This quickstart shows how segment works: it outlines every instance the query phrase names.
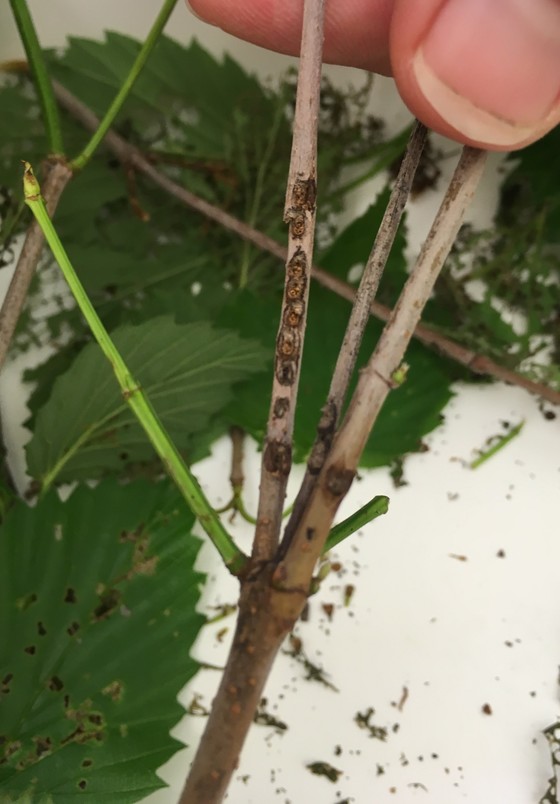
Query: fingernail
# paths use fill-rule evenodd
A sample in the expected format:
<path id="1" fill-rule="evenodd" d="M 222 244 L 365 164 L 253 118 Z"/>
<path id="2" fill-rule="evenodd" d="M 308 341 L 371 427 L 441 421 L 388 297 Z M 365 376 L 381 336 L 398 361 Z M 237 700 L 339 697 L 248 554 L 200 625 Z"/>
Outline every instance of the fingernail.
<path id="1" fill-rule="evenodd" d="M 466 137 L 486 144 L 507 147 L 520 143 L 539 130 L 549 114 L 560 103 L 560 3 L 556 0 L 447 0 L 436 18 L 413 60 L 412 66 L 419 88 L 438 114 L 450 125 Z"/>

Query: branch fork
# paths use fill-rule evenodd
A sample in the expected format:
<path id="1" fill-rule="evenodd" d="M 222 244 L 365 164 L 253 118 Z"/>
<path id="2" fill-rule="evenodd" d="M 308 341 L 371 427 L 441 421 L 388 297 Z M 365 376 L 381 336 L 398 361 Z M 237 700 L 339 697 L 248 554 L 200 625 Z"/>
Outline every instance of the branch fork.
<path id="1" fill-rule="evenodd" d="M 55 233 L 31 172 L 26 170 L 26 200 L 39 220 L 84 312 L 119 379 L 123 395 L 145 427 L 159 453 L 228 566 L 234 569 L 241 582 L 239 613 L 232 649 L 200 744 L 180 800 L 182 804 L 213 804 L 223 799 L 276 654 L 301 613 L 313 588 L 313 573 L 323 553 L 367 520 L 387 511 L 387 498 L 377 498 L 333 530 L 333 519 L 356 474 L 359 458 L 377 415 L 390 390 L 405 381 L 404 354 L 438 274 L 445 261 L 484 166 L 485 153 L 465 147 L 451 183 L 416 264 L 372 356 L 362 373 L 342 424 L 340 418 L 362 335 L 374 303 L 375 293 L 401 217 L 426 136 L 426 129 L 417 123 L 358 292 L 303 483 L 281 544 L 282 511 L 292 460 L 292 437 L 312 272 L 322 282 L 349 296 L 354 291 L 313 266 L 316 202 L 316 148 L 325 0 L 305 0 L 292 153 L 284 216 L 290 232 L 287 249 L 174 184 L 109 128 L 176 0 L 165 0 L 148 42 L 100 127 L 95 116 L 61 87 L 53 83 L 54 95 L 97 134 L 70 167 L 82 168 L 102 138 L 123 163 L 139 169 L 186 204 L 219 221 L 252 242 L 285 259 L 286 271 L 281 317 L 276 342 L 272 395 L 262 460 L 260 494 L 252 556 L 248 560 L 236 547 L 162 428 L 155 413 L 113 347 L 75 274 Z M 65 164 L 60 169 L 60 189 L 45 184 L 48 201 L 54 206 L 72 172 Z"/>

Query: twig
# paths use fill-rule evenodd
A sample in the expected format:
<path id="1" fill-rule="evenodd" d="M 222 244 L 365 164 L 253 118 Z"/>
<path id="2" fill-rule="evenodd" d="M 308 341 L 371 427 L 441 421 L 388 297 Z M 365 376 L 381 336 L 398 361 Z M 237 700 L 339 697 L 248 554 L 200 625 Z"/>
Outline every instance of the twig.
<path id="1" fill-rule="evenodd" d="M 368 524 L 378 517 L 387 513 L 389 509 L 389 498 L 385 496 L 375 496 L 374 498 L 337 525 L 332 528 L 325 543 L 323 550 L 323 554 L 325 554 L 361 528 Z"/>
<path id="2" fill-rule="evenodd" d="M 142 153 L 111 129 L 105 137 L 104 145 L 124 164 L 131 164 L 154 183 L 180 202 L 281 260 L 286 261 L 287 248 L 272 238 L 206 201 L 183 187 L 155 168 Z M 478 374 L 490 376 L 509 384 L 518 386 L 554 404 L 560 404 L 560 393 L 544 384 L 533 381 L 496 363 L 487 357 L 464 347 L 424 324 L 417 324 L 413 336 L 429 347 Z M 99 120 L 93 112 L 58 82 L 53 82 L 55 95 L 62 106 L 89 131 L 97 128 Z M 352 303 L 357 292 L 349 285 L 318 266 L 312 265 L 312 277 L 323 286 Z M 371 314 L 383 321 L 389 320 L 393 310 L 375 301 L 371 304 Z"/>
<path id="3" fill-rule="evenodd" d="M 270 585 L 270 577 L 273 567 L 266 561 L 272 558 L 277 546 L 288 474 L 291 466 L 291 442 L 304 333 L 314 235 L 316 188 L 316 146 L 323 36 L 324 0 L 305 0 L 292 153 L 286 200 L 285 219 L 290 227 L 283 306 L 276 350 L 271 406 L 262 463 L 258 516 L 252 553 L 253 571 L 242 584 L 238 622 L 233 644 L 225 671 L 181 798 L 181 804 L 213 804 L 222 800 L 238 761 L 239 754 L 258 705 L 264 685 L 279 647 L 303 608 L 305 595 L 277 590 Z"/>
<path id="4" fill-rule="evenodd" d="M 54 97 L 52 85 L 31 15 L 28 8 L 26 0 L 10 0 L 12 11 L 27 57 L 31 70 L 46 129 L 49 148 L 52 154 L 60 155 L 64 152 L 58 108 Z"/>
<path id="5" fill-rule="evenodd" d="M 245 567 L 246 558 L 233 541 L 204 495 L 197 481 L 166 432 L 144 391 L 132 375 L 97 314 L 68 257 L 48 214 L 39 186 L 29 163 L 25 163 L 24 180 L 24 197 L 44 235 L 79 307 L 103 353 L 111 365 L 125 401 L 131 408 L 170 475 L 203 528 L 218 550 L 230 572 L 238 576 Z"/>
<path id="6" fill-rule="evenodd" d="M 476 469 L 504 448 L 512 440 L 519 435 L 525 424 L 524 419 L 505 434 L 500 436 L 495 437 L 489 440 L 490 446 L 485 449 L 479 450 L 479 456 L 470 463 L 470 469 Z"/>
<path id="7" fill-rule="evenodd" d="M 244 452 L 244 444 L 245 434 L 243 430 L 235 425 L 230 428 L 230 438 L 232 446 L 232 454 L 231 463 L 230 482 L 234 496 L 242 493 L 244 482 L 244 472 L 243 468 Z"/>
<path id="8" fill-rule="evenodd" d="M 253 525 L 257 525 L 257 520 L 251 516 L 245 507 L 243 500 L 243 496 L 244 474 L 243 469 L 245 433 L 239 426 L 232 426 L 229 431 L 232 448 L 231 462 L 230 481 L 232 492 L 232 497 L 223 507 L 216 509 L 216 513 L 221 514 L 231 510 L 230 522 L 232 521 L 236 513 L 239 513 L 243 519 Z"/>
<path id="9" fill-rule="evenodd" d="M 446 337 L 434 329 L 422 323 L 418 323 L 414 330 L 413 337 L 438 353 L 464 366 L 476 374 L 488 376 L 511 385 L 517 386 L 556 405 L 560 405 L 560 392 L 542 383 L 536 382 L 520 374 L 498 364 L 490 358 L 480 354 Z M 352 303 L 356 293 L 353 288 L 328 272 L 318 269 L 313 271 L 313 276 L 325 287 Z M 390 319 L 393 312 L 390 308 L 375 301 L 371 305 L 371 313 L 378 319 L 386 322 Z"/>
<path id="10" fill-rule="evenodd" d="M 37 222 L 33 221 L 28 229 L 19 258 L 0 312 L 0 368 L 4 363 L 8 353 L 9 347 L 28 293 L 29 287 L 44 244 L 44 236 Z M 52 217 L 62 194 L 72 175 L 70 168 L 63 162 L 45 163 L 48 172 L 43 186 L 48 213 Z"/>
<path id="11" fill-rule="evenodd" d="M 278 566 L 273 579 L 285 588 L 307 590 L 312 571 L 321 553 L 335 514 L 354 478 L 359 459 L 380 409 L 391 388 L 395 386 L 395 376 L 425 305 L 446 259 L 483 171 L 487 153 L 469 147 L 465 147 L 445 196 L 412 272 L 405 285 L 395 308 L 367 365 L 362 371 L 348 410 L 319 477 L 318 483 L 299 523 L 285 557 Z"/>
<path id="12" fill-rule="evenodd" d="M 296 498 L 291 516 L 282 541 L 281 554 L 285 554 L 298 522 L 311 494 L 318 475 L 328 455 L 341 412 L 366 326 L 370 316 L 370 311 L 406 205 L 427 136 L 427 128 L 418 122 L 413 130 L 384 214 L 357 291 L 341 348 L 338 355 L 326 402 L 322 410 L 315 440 L 307 463 L 306 472 Z"/>
<path id="13" fill-rule="evenodd" d="M 292 463 L 292 437 L 306 323 L 315 229 L 317 188 L 316 157 L 323 37 L 324 0 L 307 0 L 304 6 L 303 28 L 291 157 L 285 204 L 284 219 L 289 225 L 289 240 L 286 261 L 286 271 L 283 300 L 275 353 L 272 395 L 262 457 L 257 523 L 253 545 L 252 558 L 255 563 L 272 559 L 277 547 L 287 483 Z"/>

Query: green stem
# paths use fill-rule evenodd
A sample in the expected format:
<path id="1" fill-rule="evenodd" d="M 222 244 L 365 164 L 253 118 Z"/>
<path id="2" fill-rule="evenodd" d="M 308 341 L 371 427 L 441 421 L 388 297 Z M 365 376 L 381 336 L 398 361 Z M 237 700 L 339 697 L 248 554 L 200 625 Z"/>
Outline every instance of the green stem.
<path id="1" fill-rule="evenodd" d="M 149 400 L 127 367 L 92 305 L 74 269 L 50 219 L 40 192 L 40 187 L 29 163 L 24 163 L 24 198 L 33 213 L 92 332 L 104 354 L 110 362 L 122 392 L 123 397 L 134 413 L 164 465 L 203 528 L 215 545 L 229 570 L 235 575 L 239 574 L 248 560 L 235 544 L 206 498 L 196 479 L 171 441 Z"/>
<path id="2" fill-rule="evenodd" d="M 54 154 L 60 155 L 64 153 L 59 114 L 51 82 L 37 35 L 27 4 L 26 0 L 10 0 L 12 11 L 25 51 L 34 81 L 42 111 L 48 138 L 49 150 Z"/>
<path id="3" fill-rule="evenodd" d="M 387 513 L 389 505 L 389 498 L 385 496 L 376 496 L 369 502 L 342 522 L 331 529 L 322 553 L 326 553 L 356 531 L 370 522 L 379 516 Z"/>
<path id="4" fill-rule="evenodd" d="M 239 513 L 242 518 L 250 524 L 255 525 L 257 524 L 257 520 L 247 510 L 244 504 L 241 494 L 236 491 L 233 496 L 226 505 L 216 510 L 216 513 L 221 514 L 231 511 L 234 513 Z"/>
<path id="5" fill-rule="evenodd" d="M 476 469 L 478 467 L 503 448 L 520 433 L 525 423 L 524 419 L 518 424 L 509 431 L 509 432 L 502 436 L 496 437 L 496 441 L 489 449 L 480 452 L 479 457 L 472 461 L 470 465 L 470 469 Z"/>
<path id="6" fill-rule="evenodd" d="M 164 0 L 163 5 L 127 76 L 110 106 L 90 140 L 81 153 L 72 161 L 70 166 L 74 170 L 81 170 L 89 161 L 114 122 L 134 84 L 139 76 L 161 34 L 178 0 Z"/>

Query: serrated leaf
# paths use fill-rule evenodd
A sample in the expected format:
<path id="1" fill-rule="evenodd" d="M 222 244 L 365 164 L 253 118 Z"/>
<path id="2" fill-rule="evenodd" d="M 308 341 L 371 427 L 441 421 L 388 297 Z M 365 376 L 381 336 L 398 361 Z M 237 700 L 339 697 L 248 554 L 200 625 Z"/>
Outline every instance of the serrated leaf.
<path id="1" fill-rule="evenodd" d="M 198 667 L 188 654 L 204 620 L 195 610 L 203 577 L 192 569 L 201 543 L 189 533 L 194 519 L 170 485 L 138 482 L 123 487 L 106 480 L 95 489 L 77 488 L 65 503 L 52 491 L 33 508 L 19 502 L 10 512 L 0 530 L 0 629 L 1 727 L 0 800 L 73 802 L 82 797 L 98 802 L 134 802 L 163 785 L 155 770 L 181 746 L 168 732 L 184 713 L 175 696 Z"/>
<path id="2" fill-rule="evenodd" d="M 178 448 L 186 451 L 192 437 L 208 425 L 212 417 L 231 400 L 233 384 L 262 369 L 268 353 L 258 342 L 240 339 L 234 332 L 215 330 L 206 322 L 178 325 L 169 317 L 159 317 L 139 326 L 122 326 L 112 333 L 114 343 L 150 400 Z M 109 365 L 95 343 L 84 348 L 69 370 L 56 381 L 51 396 L 36 418 L 34 435 L 27 448 L 28 471 L 41 482 L 47 477 L 60 481 L 96 477 L 109 470 L 117 470 L 129 463 L 153 460 L 154 452 L 122 396 Z"/>
<path id="3" fill-rule="evenodd" d="M 117 119 L 130 121 L 141 134 L 146 126 L 164 125 L 169 131 L 177 125 L 189 133 L 191 150 L 207 157 L 224 156 L 231 136 L 230 123 L 235 109 L 242 98 L 247 103 L 269 104 L 259 83 L 228 57 L 220 63 L 195 41 L 185 47 L 162 35 L 151 54 L 149 63 L 133 87 L 125 107 Z M 54 74 L 65 86 L 99 114 L 103 113 L 118 90 L 140 48 L 140 44 L 131 38 L 115 32 L 107 32 L 105 41 L 96 41 L 74 37 L 69 38 L 67 48 L 61 58 L 52 58 L 51 65 Z"/>

